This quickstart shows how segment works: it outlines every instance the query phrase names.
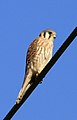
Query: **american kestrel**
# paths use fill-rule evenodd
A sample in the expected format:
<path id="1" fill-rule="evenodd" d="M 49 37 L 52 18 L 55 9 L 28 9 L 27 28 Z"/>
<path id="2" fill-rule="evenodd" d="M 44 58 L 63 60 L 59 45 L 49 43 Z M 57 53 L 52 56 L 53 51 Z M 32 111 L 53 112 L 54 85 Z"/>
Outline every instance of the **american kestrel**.
<path id="1" fill-rule="evenodd" d="M 35 77 L 39 75 L 37 74 L 41 74 L 40 73 L 50 60 L 52 57 L 53 46 L 53 42 L 56 37 L 56 32 L 52 31 L 54 30 L 47 29 L 43 31 L 42 31 L 38 37 L 31 43 L 28 49 L 26 60 L 26 67 L 24 81 L 21 89 L 18 95 L 16 102 L 16 104 L 19 104 L 26 92 L 32 84 L 34 79 L 37 78 Z"/>

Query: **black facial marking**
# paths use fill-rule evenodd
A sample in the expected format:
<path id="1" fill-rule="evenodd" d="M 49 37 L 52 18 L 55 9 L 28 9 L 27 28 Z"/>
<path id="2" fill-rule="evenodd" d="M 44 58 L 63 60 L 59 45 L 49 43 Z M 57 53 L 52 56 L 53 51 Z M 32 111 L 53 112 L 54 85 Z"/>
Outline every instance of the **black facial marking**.
<path id="1" fill-rule="evenodd" d="M 51 36 L 52 32 L 48 32 L 49 34 L 49 39 Z"/>
<path id="2" fill-rule="evenodd" d="M 44 39 L 46 35 L 46 32 L 44 32 Z"/>
<path id="3" fill-rule="evenodd" d="M 38 35 L 41 36 L 41 34 Z"/>

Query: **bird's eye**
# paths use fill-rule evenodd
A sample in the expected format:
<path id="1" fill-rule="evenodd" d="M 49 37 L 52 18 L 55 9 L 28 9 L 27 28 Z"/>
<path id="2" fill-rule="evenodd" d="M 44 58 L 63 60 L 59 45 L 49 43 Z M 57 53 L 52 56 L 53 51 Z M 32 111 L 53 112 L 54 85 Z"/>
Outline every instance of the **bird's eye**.
<path id="1" fill-rule="evenodd" d="M 52 32 L 49 32 L 49 39 L 51 36 Z"/>
<path id="2" fill-rule="evenodd" d="M 52 32 L 49 32 L 49 34 L 52 34 Z"/>

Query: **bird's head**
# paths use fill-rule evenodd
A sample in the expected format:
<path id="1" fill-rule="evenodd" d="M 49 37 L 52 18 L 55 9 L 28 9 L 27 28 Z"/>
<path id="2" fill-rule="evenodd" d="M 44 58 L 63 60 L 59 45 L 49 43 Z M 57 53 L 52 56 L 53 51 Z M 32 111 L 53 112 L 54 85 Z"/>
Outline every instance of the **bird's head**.
<path id="1" fill-rule="evenodd" d="M 50 40 L 51 38 L 52 42 L 56 37 L 56 32 L 50 29 L 45 29 L 47 30 L 43 30 L 40 34 L 39 37 Z"/>

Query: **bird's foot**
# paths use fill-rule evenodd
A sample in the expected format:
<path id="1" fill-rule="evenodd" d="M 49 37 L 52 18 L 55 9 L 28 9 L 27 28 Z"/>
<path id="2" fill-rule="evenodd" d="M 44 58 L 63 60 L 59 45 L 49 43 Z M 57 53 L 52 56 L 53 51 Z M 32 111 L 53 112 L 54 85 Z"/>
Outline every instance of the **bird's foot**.
<path id="1" fill-rule="evenodd" d="M 43 82 L 43 80 L 41 80 L 40 83 L 41 85 Z"/>

